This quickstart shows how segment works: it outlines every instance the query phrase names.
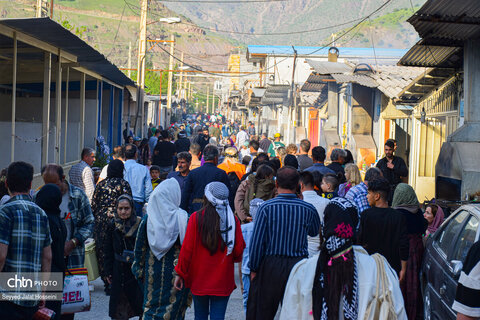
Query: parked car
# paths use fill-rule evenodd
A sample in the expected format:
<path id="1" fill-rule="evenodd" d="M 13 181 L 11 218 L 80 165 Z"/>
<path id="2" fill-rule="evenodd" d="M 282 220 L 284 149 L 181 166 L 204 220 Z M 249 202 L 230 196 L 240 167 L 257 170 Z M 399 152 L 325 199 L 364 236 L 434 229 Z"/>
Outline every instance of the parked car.
<path id="1" fill-rule="evenodd" d="M 462 206 L 453 213 L 427 242 L 425 252 L 423 265 L 421 271 L 421 285 L 424 302 L 424 316 L 425 320 L 438 319 L 456 319 L 456 314 L 451 308 L 455 298 L 457 283 L 459 277 L 467 254 L 471 246 L 478 240 L 480 231 L 480 204 L 471 204 Z"/>

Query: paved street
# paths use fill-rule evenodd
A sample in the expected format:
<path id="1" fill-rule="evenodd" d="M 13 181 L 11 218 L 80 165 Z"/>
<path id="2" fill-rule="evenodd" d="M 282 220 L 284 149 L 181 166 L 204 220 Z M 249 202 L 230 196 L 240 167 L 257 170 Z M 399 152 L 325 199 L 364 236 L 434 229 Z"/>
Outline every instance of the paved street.
<path id="1" fill-rule="evenodd" d="M 91 311 L 77 314 L 75 316 L 75 320 L 89 320 L 93 319 L 98 320 L 103 320 L 110 319 L 108 313 L 109 297 L 104 294 L 103 287 L 103 283 L 100 278 L 93 282 L 95 287 L 95 291 L 91 293 L 92 304 Z M 236 272 L 235 277 L 237 286 L 230 298 L 225 319 L 228 320 L 236 320 L 245 319 L 243 308 L 242 296 L 239 283 L 240 279 L 237 271 Z M 194 318 L 193 304 L 192 307 L 187 309 L 186 320 L 193 320 Z M 239 270 L 236 265 L 235 270 Z M 137 317 L 132 319 L 138 319 Z"/>

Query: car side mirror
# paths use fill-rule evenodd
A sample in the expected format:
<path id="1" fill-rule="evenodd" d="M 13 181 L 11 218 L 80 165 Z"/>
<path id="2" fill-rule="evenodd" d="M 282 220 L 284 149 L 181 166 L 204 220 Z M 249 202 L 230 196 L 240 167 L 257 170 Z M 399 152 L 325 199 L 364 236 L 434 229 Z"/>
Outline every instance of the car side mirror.
<path id="1" fill-rule="evenodd" d="M 463 263 L 459 260 L 453 260 L 449 263 L 451 264 L 452 272 L 454 278 L 458 278 L 459 277 L 461 272 L 463 268 Z"/>

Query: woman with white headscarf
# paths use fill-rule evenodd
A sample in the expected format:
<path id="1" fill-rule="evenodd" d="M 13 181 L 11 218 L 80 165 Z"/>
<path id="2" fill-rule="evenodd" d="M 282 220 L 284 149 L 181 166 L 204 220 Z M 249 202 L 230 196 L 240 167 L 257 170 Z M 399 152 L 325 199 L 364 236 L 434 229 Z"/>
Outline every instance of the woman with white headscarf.
<path id="1" fill-rule="evenodd" d="M 181 192 L 178 181 L 172 178 L 164 181 L 157 186 L 150 196 L 146 214 L 143 218 L 139 228 L 135 249 L 132 270 L 136 278 L 143 287 L 143 319 L 183 319 L 186 309 L 189 305 L 189 289 L 178 291 L 173 288 L 173 282 L 175 275 L 174 267 L 179 256 L 181 246 L 185 236 L 188 214 L 180 208 Z"/>
<path id="2" fill-rule="evenodd" d="M 190 288 L 193 295 L 196 320 L 208 319 L 209 313 L 211 319 L 224 319 L 226 309 L 229 297 L 235 288 L 234 273 L 234 263 L 241 261 L 245 244 L 242 234 L 239 221 L 233 214 L 228 202 L 229 194 L 228 188 L 222 182 L 211 182 L 205 188 L 205 192 L 203 208 L 192 214 L 189 221 L 185 238 L 175 270 L 178 274 L 175 280 L 175 286 L 179 291 L 185 287 Z"/>

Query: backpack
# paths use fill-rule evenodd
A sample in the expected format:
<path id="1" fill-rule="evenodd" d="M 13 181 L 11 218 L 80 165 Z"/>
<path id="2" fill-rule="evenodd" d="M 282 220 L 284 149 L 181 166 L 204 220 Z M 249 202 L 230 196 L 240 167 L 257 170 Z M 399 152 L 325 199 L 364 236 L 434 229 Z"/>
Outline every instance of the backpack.
<path id="1" fill-rule="evenodd" d="M 273 179 L 260 179 L 258 182 L 255 175 L 252 174 L 247 177 L 249 186 L 246 192 L 245 197 L 243 204 L 244 209 L 245 209 L 247 214 L 249 214 L 250 205 L 250 201 L 256 198 L 259 198 L 265 201 L 273 198 L 275 190 L 275 183 Z M 257 184 L 255 188 L 255 181 L 257 181 Z"/>
<path id="2" fill-rule="evenodd" d="M 396 320 L 397 318 L 392 298 L 392 292 L 388 289 L 389 284 L 386 273 L 384 262 L 385 258 L 378 254 L 373 254 L 372 257 L 375 260 L 377 267 L 376 293 L 374 299 L 370 301 L 368 305 L 365 313 L 364 320 L 381 320 L 385 319 L 392 320 Z"/>
<path id="3" fill-rule="evenodd" d="M 232 194 L 236 194 L 236 193 L 241 182 L 237 175 L 234 171 L 227 173 L 228 178 L 230 182 L 231 192 Z"/>

